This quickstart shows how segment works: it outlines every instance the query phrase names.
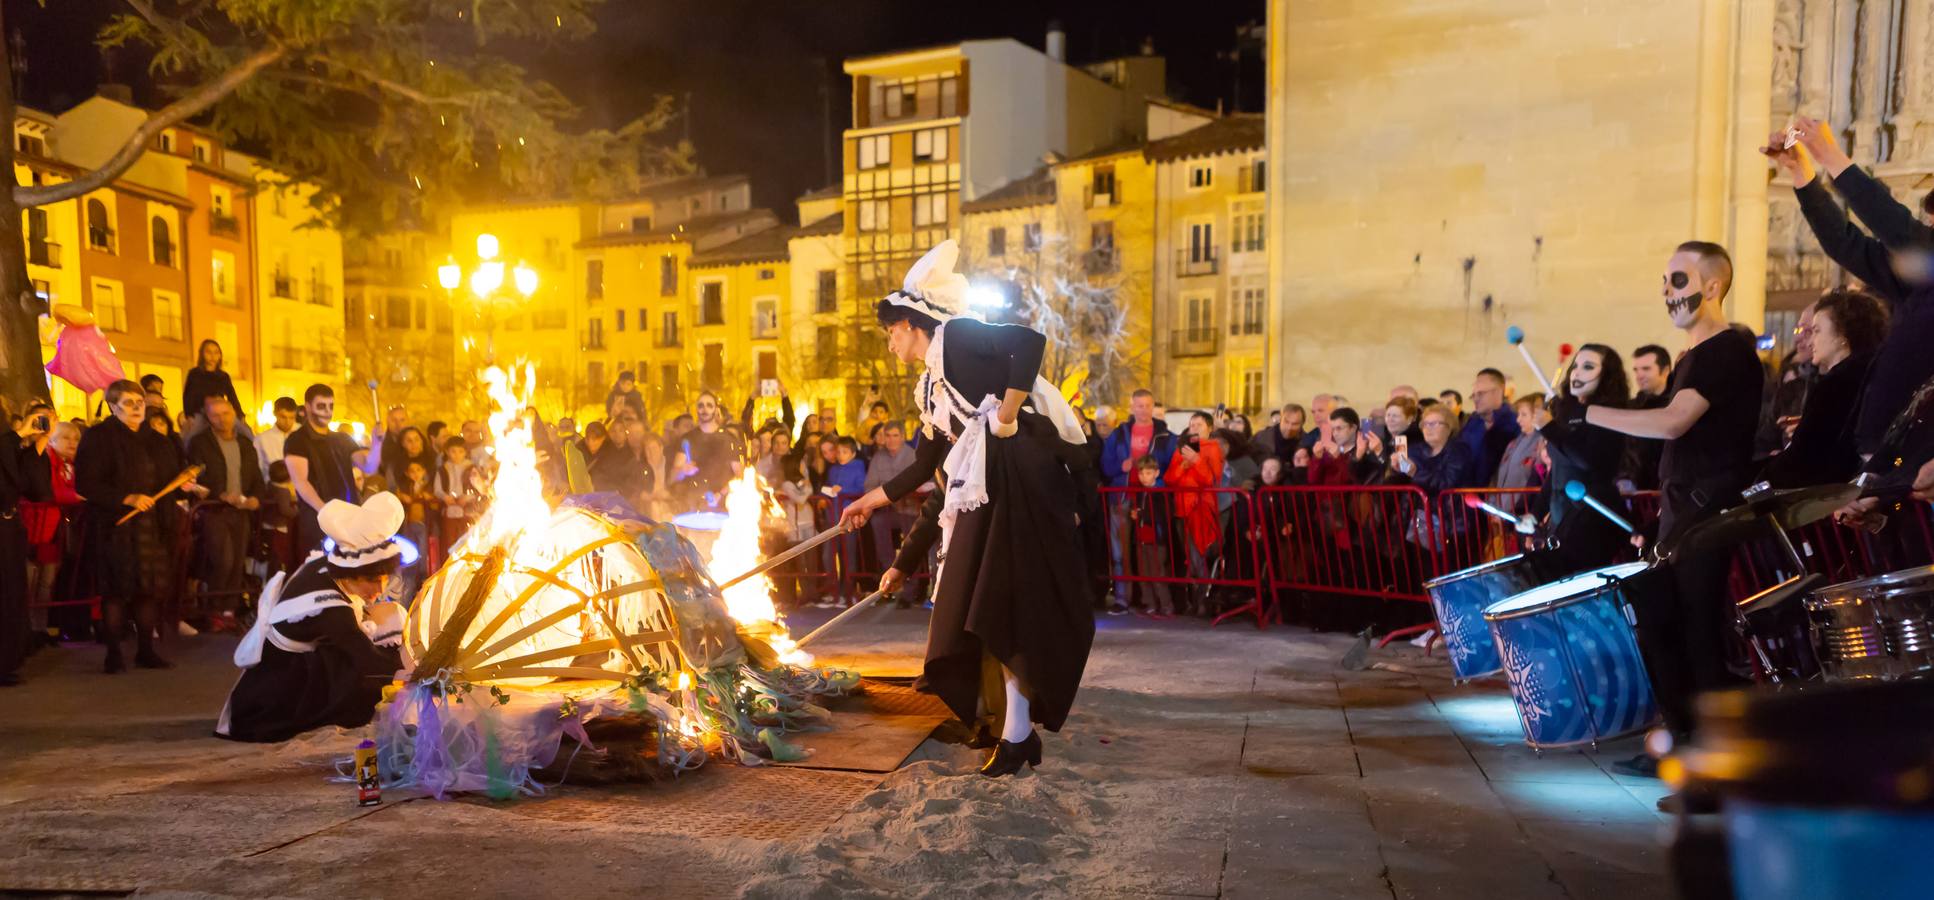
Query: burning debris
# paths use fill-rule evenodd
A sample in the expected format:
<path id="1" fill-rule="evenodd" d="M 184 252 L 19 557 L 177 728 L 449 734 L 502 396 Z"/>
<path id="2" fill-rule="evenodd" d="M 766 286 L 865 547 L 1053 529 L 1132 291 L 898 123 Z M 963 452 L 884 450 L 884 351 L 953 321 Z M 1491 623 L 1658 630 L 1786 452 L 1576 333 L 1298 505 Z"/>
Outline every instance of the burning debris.
<path id="1" fill-rule="evenodd" d="M 572 498 L 555 510 L 546 502 L 531 430 L 521 417 L 535 376 L 529 365 L 519 374 L 493 368 L 483 377 L 498 411 L 490 417 L 497 463 L 491 508 L 424 586 L 411 612 L 403 649 L 411 674 L 378 711 L 377 731 L 383 771 L 393 785 L 418 787 L 441 797 L 450 792 L 484 791 L 497 798 L 543 790 L 538 774 L 562 777 L 557 751 L 567 735 L 593 756 L 580 766 L 674 773 L 697 767 L 715 753 L 750 765 L 804 756 L 780 735 L 824 721 L 825 711 L 809 702 L 812 696 L 849 690 L 858 679 L 850 673 L 806 670 L 812 658 L 796 648 L 770 600 L 771 582 L 762 575 L 719 590 L 698 550 L 674 529 L 600 497 Z M 761 562 L 760 527 L 771 500 L 750 469 L 732 483 L 725 499 L 725 519 L 711 548 L 709 569 L 726 574 L 750 570 Z M 631 741 L 612 742 L 613 723 L 635 724 Z M 586 726 L 597 732 L 604 748 L 595 746 Z"/>

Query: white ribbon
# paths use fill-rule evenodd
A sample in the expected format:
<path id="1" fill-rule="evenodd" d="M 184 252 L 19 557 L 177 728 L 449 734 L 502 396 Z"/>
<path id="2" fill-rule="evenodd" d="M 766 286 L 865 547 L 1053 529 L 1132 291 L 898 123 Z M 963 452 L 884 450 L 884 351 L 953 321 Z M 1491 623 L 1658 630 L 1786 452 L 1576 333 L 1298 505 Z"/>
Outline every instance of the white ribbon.
<path id="1" fill-rule="evenodd" d="M 280 634 L 272 634 L 274 626 L 306 618 L 328 608 L 352 605 L 335 591 L 314 591 L 284 601 L 281 596 L 291 573 L 284 572 L 276 575 L 265 585 L 259 599 L 255 622 L 238 644 L 232 659 L 239 668 L 251 668 L 260 663 L 264 646 L 274 638 L 278 647 L 290 652 L 310 652 L 315 646 L 287 640 Z M 311 555 L 305 566 L 322 555 L 318 552 Z"/>

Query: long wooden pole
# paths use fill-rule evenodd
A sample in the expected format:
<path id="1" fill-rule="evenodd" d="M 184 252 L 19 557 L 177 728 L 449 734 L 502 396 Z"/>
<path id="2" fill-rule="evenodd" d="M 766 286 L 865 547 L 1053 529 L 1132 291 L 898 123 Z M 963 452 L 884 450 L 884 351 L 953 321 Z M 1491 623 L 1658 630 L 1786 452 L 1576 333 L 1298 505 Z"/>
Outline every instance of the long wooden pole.
<path id="1" fill-rule="evenodd" d="M 796 646 L 802 646 L 818 638 L 838 624 L 866 608 L 884 596 L 884 591 L 876 590 L 870 594 L 797 641 Z"/>
<path id="2" fill-rule="evenodd" d="M 194 465 L 185 470 L 152 497 L 157 503 L 164 497 L 188 482 L 198 477 L 202 470 L 202 466 Z M 129 512 L 117 521 L 116 526 L 124 524 L 141 513 L 141 510 L 137 509 Z"/>
<path id="3" fill-rule="evenodd" d="M 770 558 L 749 570 L 720 584 L 719 589 L 723 591 L 741 582 L 775 568 L 844 533 L 845 529 L 840 525 L 834 525 L 816 535 L 812 538 L 787 550 L 776 556 Z"/>

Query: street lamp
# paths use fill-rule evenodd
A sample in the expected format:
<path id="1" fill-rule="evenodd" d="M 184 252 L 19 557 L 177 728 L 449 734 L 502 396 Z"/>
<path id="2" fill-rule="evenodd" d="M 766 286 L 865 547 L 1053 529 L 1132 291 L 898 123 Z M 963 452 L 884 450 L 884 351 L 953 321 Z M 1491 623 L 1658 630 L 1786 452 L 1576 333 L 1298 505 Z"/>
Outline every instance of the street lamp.
<path id="1" fill-rule="evenodd" d="M 503 246 L 494 234 L 485 233 L 477 236 L 475 246 L 477 262 L 468 270 L 452 256 L 446 256 L 446 262 L 437 268 L 437 283 L 453 296 L 465 284 L 475 299 L 482 302 L 482 310 L 487 320 L 486 331 L 494 331 L 495 305 L 492 301 L 499 298 L 507 280 L 521 299 L 530 299 L 540 287 L 540 273 L 520 259 L 514 267 L 508 267 L 500 255 Z M 488 352 L 494 357 L 494 335 Z"/>

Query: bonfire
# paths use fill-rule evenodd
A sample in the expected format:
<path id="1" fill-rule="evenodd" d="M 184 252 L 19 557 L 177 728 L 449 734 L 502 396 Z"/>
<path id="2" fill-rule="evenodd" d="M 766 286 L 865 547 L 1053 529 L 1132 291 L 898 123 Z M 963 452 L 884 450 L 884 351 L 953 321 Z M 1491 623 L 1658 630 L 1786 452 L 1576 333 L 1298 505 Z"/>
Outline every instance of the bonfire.
<path id="1" fill-rule="evenodd" d="M 483 375 L 496 410 L 490 417 L 497 465 L 489 510 L 424 585 L 412 607 L 403 645 L 410 674 L 378 711 L 378 745 L 387 781 L 432 792 L 484 791 L 497 798 L 535 790 L 578 771 L 606 773 L 592 778 L 670 775 L 702 765 L 715 754 L 749 765 L 804 756 L 781 735 L 825 721 L 813 698 L 850 689 L 857 679 L 849 673 L 808 669 L 812 659 L 795 646 L 770 600 L 771 584 L 762 574 L 720 592 L 711 572 L 729 578 L 762 562 L 760 524 L 771 511 L 769 493 L 750 469 L 733 482 L 725 498 L 726 515 L 706 558 L 671 525 L 648 520 L 609 495 L 570 498 L 555 509 L 545 500 L 535 442 L 519 411 L 527 408 L 535 370 L 525 365 L 520 372 L 493 368 Z M 568 757 L 558 758 L 566 737 L 577 745 Z"/>

